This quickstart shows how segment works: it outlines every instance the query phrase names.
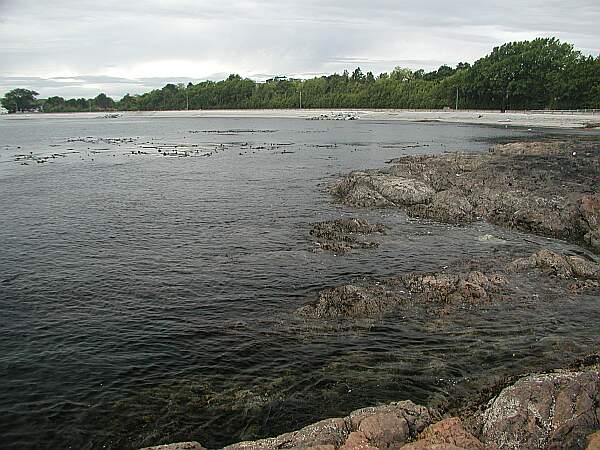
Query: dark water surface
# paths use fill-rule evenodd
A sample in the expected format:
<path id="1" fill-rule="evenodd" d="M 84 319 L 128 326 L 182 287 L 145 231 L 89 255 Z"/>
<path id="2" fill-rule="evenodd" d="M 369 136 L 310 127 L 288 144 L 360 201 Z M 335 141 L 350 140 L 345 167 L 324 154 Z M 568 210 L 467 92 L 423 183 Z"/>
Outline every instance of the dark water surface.
<path id="1" fill-rule="evenodd" d="M 306 121 L 298 119 L 121 118 L 117 119 L 57 119 L 46 117 L 27 120 L 0 119 L 0 429 L 2 449 L 125 449 L 191 438 L 213 447 L 290 430 L 322 418 L 346 413 L 355 408 L 400 399 L 426 402 L 441 398 L 462 382 L 482 376 L 505 375 L 558 365 L 597 346 L 600 299 L 592 296 L 494 306 L 465 311 L 452 321 L 400 312 L 342 329 L 326 324 L 303 324 L 289 314 L 323 288 L 364 276 L 379 276 L 438 269 L 460 259 L 529 253 L 542 245 L 573 252 L 581 250 L 563 243 L 511 232 L 481 223 L 465 226 L 450 226 L 408 219 L 402 212 L 353 210 L 333 204 L 325 189 L 338 175 L 354 169 L 384 166 L 387 160 L 405 154 L 487 150 L 486 139 L 522 136 L 524 131 L 436 123 Z M 341 256 L 312 252 L 309 223 L 346 215 L 382 222 L 391 227 L 380 248 Z M 505 243 L 478 239 L 488 233 L 503 238 Z M 177 155 L 187 152 L 188 157 L 164 157 L 158 150 L 174 154 L 177 143 Z"/>

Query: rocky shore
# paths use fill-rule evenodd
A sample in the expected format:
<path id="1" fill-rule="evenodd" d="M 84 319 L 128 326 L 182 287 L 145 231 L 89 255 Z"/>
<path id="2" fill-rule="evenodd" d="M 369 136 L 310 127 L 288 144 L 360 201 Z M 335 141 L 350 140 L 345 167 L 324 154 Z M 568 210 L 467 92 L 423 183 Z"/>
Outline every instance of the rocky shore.
<path id="1" fill-rule="evenodd" d="M 389 168 L 352 172 L 329 189 L 337 201 L 349 206 L 363 208 L 399 208 L 412 217 L 454 224 L 462 224 L 482 220 L 511 229 L 564 240 L 585 247 L 577 255 L 539 247 L 526 256 L 509 257 L 505 254 L 465 261 L 428 273 L 410 272 L 386 278 L 365 278 L 325 289 L 293 312 L 294 316 L 309 323 L 351 322 L 359 319 L 380 317 L 397 310 L 425 311 L 438 317 L 458 313 L 466 308 L 498 303 L 516 305 L 533 296 L 540 300 L 571 298 L 582 292 L 600 295 L 600 262 L 592 253 L 600 254 L 600 141 L 581 139 L 494 145 L 487 154 L 445 154 L 437 156 L 409 156 L 393 160 Z M 421 406 L 408 400 L 356 410 L 344 417 L 327 419 L 281 436 L 229 445 L 226 450 L 312 449 L 316 450 L 393 449 L 413 450 L 600 449 L 600 354 L 592 354 L 568 367 L 504 380 L 487 391 L 481 391 L 469 399 L 450 399 L 445 406 Z M 309 231 L 317 249 L 342 253 L 377 247 L 377 237 L 389 232 L 383 224 L 371 224 L 362 219 L 346 218 L 315 223 Z M 200 443 L 189 442 L 148 448 L 154 450 L 203 449 Z"/>
<path id="2" fill-rule="evenodd" d="M 465 407 L 460 417 L 456 410 L 438 411 L 406 401 L 356 410 L 345 417 L 327 419 L 295 431 L 271 438 L 248 442 L 241 442 L 224 448 L 228 450 L 274 450 L 278 449 L 357 450 L 393 449 L 404 450 L 470 450 L 573 449 L 598 450 L 600 443 L 600 368 L 597 363 L 600 358 L 596 355 L 589 359 L 597 364 L 545 373 L 528 375 L 501 389 L 484 402 Z M 193 442 L 145 448 L 145 450 L 165 450 L 202 449 L 201 443 Z"/>
<path id="3" fill-rule="evenodd" d="M 509 228 L 560 239 L 586 246 L 600 254 L 600 142 L 593 140 L 573 141 L 559 141 L 516 143 L 493 146 L 488 154 L 447 154 L 435 156 L 409 156 L 393 160 L 390 168 L 354 172 L 343 178 L 331 188 L 331 192 L 339 202 L 350 206 L 363 207 L 400 208 L 410 216 L 450 223 L 466 223 L 481 220 Z"/>
<path id="4" fill-rule="evenodd" d="M 498 258 L 468 262 L 460 266 L 429 273 L 414 273 L 381 279 L 364 280 L 355 284 L 347 284 L 323 290 L 316 299 L 298 308 L 294 313 L 308 320 L 329 319 L 352 319 L 378 316 L 398 308 L 423 308 L 441 313 L 447 313 L 462 306 L 499 302 L 516 302 L 531 294 L 526 287 L 534 281 L 537 288 L 536 295 L 546 298 L 571 295 L 577 291 L 586 290 L 600 293 L 600 264 L 593 260 L 578 256 L 560 254 L 543 248 L 528 257 L 503 262 Z"/>

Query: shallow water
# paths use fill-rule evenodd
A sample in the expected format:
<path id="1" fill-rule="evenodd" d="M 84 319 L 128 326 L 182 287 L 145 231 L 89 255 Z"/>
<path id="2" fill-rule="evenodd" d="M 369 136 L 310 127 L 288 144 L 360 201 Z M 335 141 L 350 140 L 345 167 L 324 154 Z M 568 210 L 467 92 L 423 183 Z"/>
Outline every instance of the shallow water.
<path id="1" fill-rule="evenodd" d="M 289 314 L 323 288 L 366 276 L 387 276 L 413 271 L 434 270 L 466 258 L 528 254 L 542 245 L 570 252 L 583 251 L 564 243 L 507 231 L 482 223 L 465 226 L 450 226 L 408 219 L 402 212 L 355 210 L 333 204 L 325 189 L 338 175 L 354 169 L 385 166 L 385 161 L 405 154 L 487 150 L 486 140 L 532 135 L 518 130 L 436 123 L 307 121 L 296 119 L 234 119 L 182 118 L 56 119 L 46 116 L 29 120 L 0 119 L 0 424 L 3 448 L 125 449 L 192 438 L 212 447 L 290 430 L 324 417 L 343 414 L 358 407 L 400 399 L 424 402 L 442 398 L 459 384 L 480 377 L 500 376 L 560 365 L 597 346 L 600 299 L 592 295 L 541 299 L 464 311 L 450 319 L 400 311 L 378 320 L 361 322 L 350 328 L 303 324 Z M 313 252 L 309 223 L 344 216 L 358 216 L 387 224 L 391 230 L 378 249 L 358 251 L 343 256 Z M 506 241 L 478 239 L 488 233 Z M 161 156 L 175 151 L 189 157 Z"/>

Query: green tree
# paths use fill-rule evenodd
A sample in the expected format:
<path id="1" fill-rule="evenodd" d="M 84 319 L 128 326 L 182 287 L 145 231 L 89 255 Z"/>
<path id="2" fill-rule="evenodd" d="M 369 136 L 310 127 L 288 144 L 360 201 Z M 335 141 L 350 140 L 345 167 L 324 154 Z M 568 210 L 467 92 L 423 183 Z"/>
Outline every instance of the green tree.
<path id="1" fill-rule="evenodd" d="M 29 109 L 42 102 L 45 111 L 70 111 L 111 110 L 117 107 L 124 110 L 155 110 L 197 108 L 205 109 L 228 108 L 298 108 L 300 91 L 303 106 L 309 108 L 436 108 L 455 107 L 458 92 L 458 108 L 502 109 L 506 108 L 521 109 L 556 108 L 561 109 L 600 108 L 600 57 L 584 57 L 570 45 L 554 39 L 537 39 L 530 41 L 508 43 L 497 48 L 473 64 L 462 62 L 453 67 L 444 64 L 436 70 L 426 73 L 423 69 L 415 70 L 397 67 L 389 74 L 383 72 L 376 79 L 370 71 L 365 76 L 359 67 L 350 75 L 348 71 L 301 81 L 278 76 L 262 84 L 235 74 L 219 82 L 207 81 L 195 84 L 172 84 L 135 96 L 126 95 L 116 104 L 103 93 L 93 99 L 65 99 L 54 97 L 36 102 L 33 94 L 25 101 L 23 93 L 34 91 L 19 90 L 11 91 L 3 101 L 8 110 Z"/>
<path id="2" fill-rule="evenodd" d="M 61 112 L 65 110 L 65 98 L 57 96 L 53 96 L 43 100 L 43 104 L 42 104 L 44 112 Z"/>
<path id="3" fill-rule="evenodd" d="M 96 110 L 105 111 L 114 109 L 115 104 L 113 99 L 109 97 L 104 93 L 100 93 L 99 95 L 95 97 L 92 101 L 92 108 Z"/>
<path id="4" fill-rule="evenodd" d="M 18 88 L 12 90 L 5 94 L 5 95 L 0 101 L 3 107 L 7 109 L 11 113 L 33 110 L 37 106 L 38 106 L 36 98 L 39 94 L 32 90 Z"/>
<path id="5" fill-rule="evenodd" d="M 126 94 L 118 103 L 117 101 L 117 107 L 119 110 L 128 111 L 137 110 L 139 107 L 137 97 L 131 96 L 130 94 Z"/>
<path id="6" fill-rule="evenodd" d="M 365 81 L 365 77 L 360 68 L 361 67 L 357 67 L 353 72 L 351 78 L 352 81 L 359 83 Z"/>
<path id="7" fill-rule="evenodd" d="M 550 106 L 557 95 L 556 89 L 560 86 L 560 80 L 565 74 L 566 69 L 580 58 L 581 54 L 573 49 L 571 44 L 562 43 L 556 38 L 539 38 L 532 41 L 514 42 L 494 48 L 491 54 L 475 62 L 471 69 L 469 78 L 470 92 L 473 102 L 480 107 L 495 107 L 504 110 L 510 108 L 542 108 Z"/>
<path id="8" fill-rule="evenodd" d="M 399 66 L 396 66 L 390 75 L 390 78 L 398 81 L 405 82 L 412 80 L 414 77 L 413 71 L 411 69 L 407 68 L 403 68 Z"/>

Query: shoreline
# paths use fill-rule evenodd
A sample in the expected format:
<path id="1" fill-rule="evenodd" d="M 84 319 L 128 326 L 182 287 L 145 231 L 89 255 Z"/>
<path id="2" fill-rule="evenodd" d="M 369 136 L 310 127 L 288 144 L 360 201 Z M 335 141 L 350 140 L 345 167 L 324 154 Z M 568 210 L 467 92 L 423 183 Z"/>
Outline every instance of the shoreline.
<path id="1" fill-rule="evenodd" d="M 575 297 L 582 292 L 597 292 L 600 287 L 600 262 L 593 254 L 600 254 L 600 240 L 595 239 L 600 230 L 600 198 L 597 193 L 597 177 L 588 177 L 584 169 L 597 166 L 600 150 L 596 141 L 515 143 L 496 146 L 488 154 L 466 155 L 407 156 L 391 162 L 391 167 L 349 174 L 329 192 L 342 203 L 357 208 L 388 208 L 407 211 L 415 216 L 443 223 L 467 223 L 479 219 L 540 236 L 553 236 L 580 245 L 580 256 L 558 254 L 544 249 L 528 257 L 514 260 L 502 271 L 495 256 L 488 274 L 480 264 L 468 272 L 442 271 L 365 284 L 361 286 L 345 285 L 326 290 L 316 302 L 308 303 L 295 312 L 308 321 L 338 320 L 349 321 L 365 317 L 379 317 L 391 308 L 440 304 L 440 314 L 448 316 L 454 304 L 459 315 L 462 306 L 506 302 L 523 295 L 528 296 L 527 285 L 534 279 L 550 290 L 535 291 L 531 298 Z M 600 424 L 597 406 L 600 401 L 600 372 L 598 353 L 592 353 L 565 367 L 542 372 L 526 372 L 488 387 L 482 385 L 462 396 L 449 397 L 447 406 L 419 405 L 405 401 L 363 408 L 343 417 L 327 419 L 275 437 L 240 442 L 223 447 L 228 450 L 268 450 L 299 448 L 326 450 L 388 449 L 421 450 L 568 449 L 595 450 L 600 443 Z M 354 239 L 355 235 L 385 232 L 384 228 L 355 220 L 320 222 L 309 234 L 323 240 L 322 249 L 340 252 L 339 246 L 369 248 L 369 243 Z M 151 450 L 204 449 L 198 441 L 145 448 Z M 411 289 L 414 295 L 406 300 Z"/>
<path id="2" fill-rule="evenodd" d="M 591 131 L 600 127 L 600 114 L 586 113 L 511 111 L 504 113 L 497 111 L 485 111 L 469 110 L 465 111 L 425 110 L 398 110 L 364 109 L 276 109 L 254 110 L 191 110 L 157 111 L 91 112 L 57 113 L 31 113 L 6 115 L 0 116 L 4 120 L 63 119 L 98 119 L 113 120 L 133 118 L 263 118 L 308 119 L 318 117 L 323 114 L 328 115 L 343 112 L 348 112 L 356 116 L 359 120 L 378 121 L 434 122 L 477 125 L 571 129 L 575 129 Z M 114 118 L 104 117 L 111 114 L 119 115 Z M 586 128 L 590 124 L 595 126 L 591 128 Z"/>
<path id="3" fill-rule="evenodd" d="M 225 450 L 267 450 L 296 449 L 319 450 L 481 450 L 563 449 L 597 450 L 600 445 L 600 425 L 595 406 L 600 398 L 600 355 L 591 353 L 565 367 L 504 378 L 485 388 L 473 399 L 460 399 L 454 404 L 442 406 L 421 405 L 409 400 L 404 400 L 364 407 L 350 412 L 344 417 L 327 418 L 286 433 L 256 440 L 236 442 L 221 448 Z M 206 450 L 202 443 L 195 441 L 153 445 L 138 450 Z"/>
<path id="4" fill-rule="evenodd" d="M 575 237 L 579 245 L 600 243 L 595 238 L 597 208 L 596 197 L 598 177 L 597 164 L 600 149 L 590 142 L 574 142 L 578 140 L 591 140 L 589 136 L 581 136 L 568 142 L 499 144 L 495 151 L 463 155 L 453 152 L 436 155 L 409 155 L 388 161 L 380 168 L 339 175 L 353 182 L 338 187 L 339 201 L 347 200 L 349 206 L 367 209 L 386 207 L 406 210 L 415 216 L 443 223 L 469 223 L 482 217 L 495 218 L 502 224 L 509 224 L 508 218 L 517 217 L 517 221 L 511 224 L 527 230 Z M 365 284 L 351 289 L 334 287 L 322 298 L 324 307 L 315 313 L 302 315 L 306 320 L 326 314 L 334 318 L 347 310 L 336 307 L 356 300 L 360 307 L 352 310 L 364 315 L 387 310 L 388 304 L 408 308 L 412 305 L 428 305 L 447 317 L 463 310 L 462 305 L 492 304 L 507 299 L 514 284 L 522 293 L 526 290 L 510 279 L 497 276 L 499 259 L 496 254 L 490 267 L 474 266 L 469 271 L 444 268 L 425 277 L 417 274 L 386 283 Z M 586 269 L 592 255 L 582 247 L 585 259 L 545 253 L 543 259 L 535 255 L 519 260 L 517 275 L 531 283 L 532 275 L 549 277 L 552 283 L 538 282 L 535 286 L 547 286 L 549 290 L 558 291 L 556 281 L 565 297 L 571 295 L 565 288 L 578 292 L 600 288 L 600 271 L 594 265 L 592 278 L 582 277 L 580 269 Z M 310 232 L 314 239 L 321 239 L 320 250 L 338 252 L 371 248 L 378 239 L 370 240 L 367 235 L 386 232 L 383 227 L 356 222 L 344 223 L 345 227 L 330 227 L 330 220 L 316 224 Z M 82 114 L 71 114 L 63 123 L 49 115 L 35 115 L 27 125 L 66 126 L 111 127 L 111 122 L 78 120 Z M 245 401 L 250 406 L 265 390 L 248 397 L 225 395 L 220 407 L 235 401 L 243 406 L 237 410 L 242 413 Z M 138 119 L 145 126 L 168 125 L 200 126 L 202 121 L 160 122 Z M 317 128 L 372 128 L 367 118 L 365 124 L 321 124 Z M 414 443 L 426 429 L 414 426 L 409 435 L 403 434 L 404 444 Z M 128 128 L 135 125 L 135 119 L 110 119 L 119 127 Z M 279 400 L 269 397 L 260 407 L 271 414 L 271 402 Z M 350 436 L 345 436 L 335 443 L 328 450 L 340 449 Z M 315 128 L 309 124 L 288 121 L 287 127 Z M 253 128 L 266 128 L 270 120 L 252 122 Z M 425 124 L 412 127 L 425 132 L 437 130 Z M 389 293 L 386 304 L 379 302 L 383 287 Z M 384 420 L 409 421 L 393 412 L 396 418 L 385 416 Z M 207 389 L 207 407 L 216 391 Z M 465 126 L 464 134 L 472 134 L 477 128 Z M 459 412 L 451 413 L 468 421 L 472 418 Z M 557 208 L 567 213 L 556 216 L 549 214 Z M 35 117 L 51 117 L 49 122 L 35 121 Z M 232 122 L 232 128 L 241 127 L 244 121 Z M 421 401 L 424 408 L 435 408 L 431 403 Z M 159 420 L 153 419 L 144 424 L 149 428 Z M 473 439 L 483 438 L 480 433 L 473 430 Z M 568 200 L 577 207 L 562 208 Z M 88 114 L 86 118 L 99 118 L 97 113 Z M 490 199 L 500 202 L 492 209 Z M 513 189 L 517 195 L 503 195 Z M 285 384 L 266 384 L 276 388 Z M 553 196 L 540 203 L 548 193 Z M 193 400 L 198 392 L 190 390 Z M 591 188 L 595 197 L 587 196 Z M 353 432 L 361 431 L 358 423 Z M 384 442 L 379 448 L 389 448 Z M 481 391 L 472 391 L 478 397 Z M 579 196 L 586 193 L 585 201 Z M 578 389 L 577 380 L 573 386 Z"/>

